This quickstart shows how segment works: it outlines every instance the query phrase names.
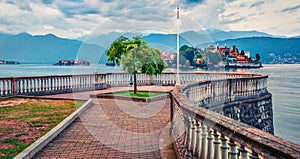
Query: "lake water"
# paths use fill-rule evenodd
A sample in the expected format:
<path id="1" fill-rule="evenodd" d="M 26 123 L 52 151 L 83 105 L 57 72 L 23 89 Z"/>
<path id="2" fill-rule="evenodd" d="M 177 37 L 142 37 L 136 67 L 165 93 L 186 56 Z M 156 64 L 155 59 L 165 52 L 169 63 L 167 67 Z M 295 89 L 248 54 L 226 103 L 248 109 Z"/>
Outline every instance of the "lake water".
<path id="1" fill-rule="evenodd" d="M 274 119 L 275 135 L 299 144 L 300 144 L 300 65 L 296 64 L 292 65 L 266 65 L 260 69 L 244 69 L 228 70 L 234 72 L 240 72 L 261 73 L 269 75 L 268 84 L 268 90 L 272 93 L 273 97 L 273 114 Z M 0 77 L 17 76 L 32 76 L 51 75 L 74 74 L 78 74 L 100 72 L 123 72 L 120 67 L 107 67 L 103 65 L 79 66 L 72 67 L 68 66 L 57 66 L 47 65 L 29 64 L 23 65 L 0 65 Z M 192 72 L 196 70 L 183 70 L 185 71 Z M 210 70 L 197 70 L 200 71 L 212 71 Z M 170 69 L 168 71 L 175 71 L 174 69 Z M 216 71 L 225 71 L 223 70 L 213 70 Z"/>

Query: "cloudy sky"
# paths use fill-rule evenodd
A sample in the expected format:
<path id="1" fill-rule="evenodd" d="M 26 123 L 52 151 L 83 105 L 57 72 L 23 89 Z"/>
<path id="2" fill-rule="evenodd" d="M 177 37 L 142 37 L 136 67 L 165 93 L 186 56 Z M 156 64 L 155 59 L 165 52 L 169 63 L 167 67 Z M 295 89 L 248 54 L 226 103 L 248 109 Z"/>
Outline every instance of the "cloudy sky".
<path id="1" fill-rule="evenodd" d="M 130 28 L 132 32 L 133 27 L 140 28 L 139 31 L 144 27 L 149 26 L 165 26 L 172 25 L 176 17 L 176 5 L 180 4 L 182 17 L 194 21 L 199 27 L 188 26 L 185 30 L 210 29 L 218 29 L 227 31 L 232 30 L 255 30 L 277 35 L 292 36 L 296 36 L 300 35 L 300 0 L 130 0 L 39 0 L 0 0 L 0 32 L 9 33 L 14 33 L 27 32 L 34 35 L 52 33 L 60 37 L 75 38 L 92 34 L 96 29 L 106 33 L 111 31 L 126 32 Z"/>

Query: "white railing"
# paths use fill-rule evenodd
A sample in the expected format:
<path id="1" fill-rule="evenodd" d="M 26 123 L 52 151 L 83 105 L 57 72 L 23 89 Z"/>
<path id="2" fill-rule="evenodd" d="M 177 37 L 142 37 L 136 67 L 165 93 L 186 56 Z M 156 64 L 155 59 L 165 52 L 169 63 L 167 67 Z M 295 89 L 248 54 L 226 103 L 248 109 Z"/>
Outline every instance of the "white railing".
<path id="1" fill-rule="evenodd" d="M 0 97 L 7 97 L 17 95 L 34 95 L 66 93 L 68 92 L 81 91 L 106 88 L 108 86 L 128 86 L 132 81 L 130 75 L 125 73 L 97 73 L 93 74 L 71 75 L 44 76 L 20 77 L 16 77 L 0 78 Z M 253 77 L 259 75 L 251 74 L 225 73 L 180 73 L 181 80 L 181 84 L 191 83 L 203 80 L 220 79 L 230 78 L 245 77 Z M 155 75 L 137 74 L 137 84 L 140 85 L 150 84 L 151 83 L 157 85 L 175 85 L 176 82 L 175 73 L 170 73 L 166 72 L 160 75 Z"/>

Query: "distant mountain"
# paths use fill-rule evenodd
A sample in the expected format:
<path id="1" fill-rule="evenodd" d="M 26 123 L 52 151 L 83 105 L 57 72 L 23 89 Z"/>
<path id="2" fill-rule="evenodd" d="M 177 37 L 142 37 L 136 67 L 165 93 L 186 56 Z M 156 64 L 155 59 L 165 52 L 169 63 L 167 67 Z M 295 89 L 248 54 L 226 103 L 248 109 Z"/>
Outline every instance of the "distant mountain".
<path id="1" fill-rule="evenodd" d="M 0 33 L 0 44 L 1 42 L 1 41 L 11 36 L 12 36 L 14 35 L 4 33 Z"/>
<path id="2" fill-rule="evenodd" d="M 234 39 L 246 37 L 274 37 L 266 33 L 255 31 L 229 31 L 229 32 L 218 30 L 209 30 L 200 32 L 190 31 L 180 33 L 180 41 L 181 45 L 187 44 L 195 46 L 199 46 L 204 43 L 214 43 L 215 41 L 219 41 L 229 39 Z M 160 49 L 165 51 L 176 50 L 176 34 L 166 34 L 152 33 L 154 34 L 144 35 L 143 39 L 147 41 L 151 46 L 156 47 Z M 110 47 L 109 46 L 114 40 L 122 35 L 125 36 L 142 35 L 141 33 L 130 33 L 124 34 L 116 32 L 112 32 L 107 34 L 92 35 L 87 38 L 85 37 L 77 38 L 82 40 L 87 39 L 85 42 L 86 43 L 94 44 L 106 48 Z"/>
<path id="3" fill-rule="evenodd" d="M 81 60 L 86 60 L 92 63 L 91 64 L 100 62 L 102 64 L 107 62 L 107 58 L 105 51 L 115 39 L 123 34 L 117 32 L 95 36 L 89 36 L 84 42 L 77 40 L 66 39 L 57 37 L 52 34 L 33 36 L 27 33 L 22 33 L 15 35 L 0 33 L 0 60 L 14 61 L 18 61 L 22 63 L 44 63 L 53 64 L 64 59 L 73 59 L 77 58 Z M 300 55 L 300 38 L 277 38 L 265 33 L 255 31 L 245 32 L 236 31 L 226 32 L 218 30 L 210 30 L 205 32 L 195 32 L 191 31 L 182 33 L 180 35 L 180 46 L 187 44 L 188 45 L 196 47 L 205 48 L 209 45 L 214 44 L 231 46 L 236 45 L 239 50 L 250 51 L 253 57 L 257 52 L 261 55 L 263 63 L 273 61 L 275 56 L 281 55 L 275 58 L 288 57 L 294 58 L 296 56 Z M 148 44 L 161 50 L 162 51 L 176 52 L 176 34 L 150 34 L 141 37 L 148 42 Z M 137 33 L 124 34 L 127 36 L 140 35 Z M 217 39 L 222 39 L 226 37 L 226 40 L 214 40 Z M 233 39 L 237 37 L 243 37 L 243 38 Z M 242 36 L 251 36 L 249 37 L 244 37 Z"/>
<path id="4" fill-rule="evenodd" d="M 214 41 L 219 41 L 229 39 L 235 39 L 249 37 L 274 37 L 274 36 L 263 32 L 253 31 L 227 31 L 229 32 L 219 30 L 217 31 L 208 31 L 208 32 Z"/>
<path id="5" fill-rule="evenodd" d="M 81 60 L 86 60 L 92 63 L 98 63 L 99 60 L 101 64 L 102 63 L 106 63 L 107 59 L 106 55 L 101 58 L 94 58 L 99 56 L 104 49 L 96 45 L 88 44 L 82 45 L 81 41 L 59 38 L 52 34 L 33 36 L 27 33 L 21 33 L 17 35 L 0 35 L 0 59 L 7 60 L 11 60 L 18 61 L 22 63 L 47 63 L 51 64 L 55 63 L 60 60 L 67 59 L 76 59 L 76 57 Z"/>

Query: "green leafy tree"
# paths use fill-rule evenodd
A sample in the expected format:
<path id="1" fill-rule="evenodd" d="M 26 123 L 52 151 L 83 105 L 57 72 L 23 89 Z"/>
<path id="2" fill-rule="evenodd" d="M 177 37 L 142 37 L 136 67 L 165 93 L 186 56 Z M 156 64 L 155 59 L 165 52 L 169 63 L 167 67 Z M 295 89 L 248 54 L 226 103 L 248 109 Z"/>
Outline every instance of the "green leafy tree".
<path id="1" fill-rule="evenodd" d="M 134 78 L 134 94 L 138 93 L 137 92 L 137 88 L 136 75 L 140 70 L 143 74 L 144 73 L 151 75 L 154 75 L 161 74 L 163 70 L 167 67 L 167 63 L 162 59 L 160 51 L 147 45 L 146 41 L 142 40 L 140 36 L 136 36 L 131 39 L 127 38 L 124 41 L 124 37 L 120 37 L 119 39 L 112 43 L 111 47 L 108 49 L 107 53 L 108 57 L 110 57 L 114 60 L 118 60 L 122 65 L 124 70 L 129 74 L 133 74 Z M 120 47 L 115 47 L 117 46 L 122 46 Z"/>
<path id="2" fill-rule="evenodd" d="M 243 51 L 242 49 L 240 55 L 244 57 L 245 55 L 244 49 Z"/>
<path id="3" fill-rule="evenodd" d="M 260 61 L 260 55 L 257 53 L 255 56 L 257 61 Z"/>
<path id="4" fill-rule="evenodd" d="M 134 48 L 136 48 L 141 45 L 145 45 L 147 44 L 146 41 L 143 40 L 142 41 L 140 36 L 136 36 L 131 39 L 130 39 L 126 37 L 122 36 L 116 40 L 111 44 L 109 49 L 108 49 L 106 53 L 108 57 L 108 60 L 111 61 L 115 62 L 119 67 L 120 63 L 120 60 L 123 54 Z"/>
<path id="5" fill-rule="evenodd" d="M 181 46 L 179 50 L 180 52 L 187 51 L 193 51 L 196 49 L 187 45 L 182 45 L 184 46 Z"/>

